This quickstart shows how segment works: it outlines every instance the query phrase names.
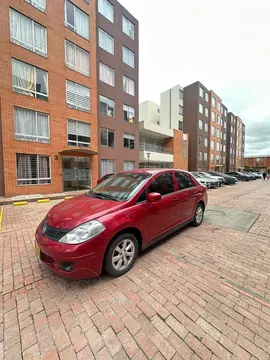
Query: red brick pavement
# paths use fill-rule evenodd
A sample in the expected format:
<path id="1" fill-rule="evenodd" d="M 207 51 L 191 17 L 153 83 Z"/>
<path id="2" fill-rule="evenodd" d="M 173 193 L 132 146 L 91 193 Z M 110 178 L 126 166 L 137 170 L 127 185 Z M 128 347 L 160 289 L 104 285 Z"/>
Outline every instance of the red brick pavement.
<path id="1" fill-rule="evenodd" d="M 256 212 L 262 214 L 248 233 L 203 224 L 200 228 L 187 228 L 145 252 L 140 256 L 133 269 L 121 278 L 113 279 L 105 275 L 88 281 L 71 281 L 58 277 L 36 260 L 33 245 L 35 227 L 53 204 L 30 204 L 22 208 L 4 207 L 2 230 L 0 234 L 0 286 L 2 297 L 0 308 L 0 359 L 44 359 L 48 360 L 61 359 L 67 360 L 112 359 L 116 360 L 133 359 L 174 359 L 270 359 L 270 184 L 258 180 L 250 183 L 240 183 L 233 187 L 227 187 L 209 192 L 209 204 L 217 205 Z"/>

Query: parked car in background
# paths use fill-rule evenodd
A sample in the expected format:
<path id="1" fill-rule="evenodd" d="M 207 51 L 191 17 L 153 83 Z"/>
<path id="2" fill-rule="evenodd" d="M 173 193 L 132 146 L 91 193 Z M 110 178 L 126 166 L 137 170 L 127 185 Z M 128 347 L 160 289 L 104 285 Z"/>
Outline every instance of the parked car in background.
<path id="1" fill-rule="evenodd" d="M 103 269 L 113 276 L 120 276 L 131 269 L 140 251 L 146 248 L 187 224 L 191 223 L 195 226 L 201 225 L 208 199 L 206 188 L 199 183 L 190 173 L 181 170 L 167 169 L 143 169 L 122 172 L 109 177 L 91 190 L 70 200 L 55 205 L 48 213 L 37 229 L 35 236 L 35 247 L 38 258 L 57 274 L 74 279 L 80 279 L 99 276 Z"/>
<path id="2" fill-rule="evenodd" d="M 198 172 L 191 172 L 193 176 L 197 179 L 198 182 L 204 185 L 208 188 L 215 188 L 219 186 L 219 181 L 214 179 L 209 178 L 202 175 L 198 174 Z"/>
<path id="3" fill-rule="evenodd" d="M 198 172 L 198 174 L 199 174 L 206 177 L 216 180 L 220 181 L 219 182 L 219 187 L 223 184 L 225 183 L 224 177 L 220 176 L 214 176 L 212 175 L 208 172 Z"/>
<path id="4" fill-rule="evenodd" d="M 238 172 L 226 172 L 226 174 L 236 177 L 238 180 L 245 181 L 249 181 L 250 179 L 250 177 L 244 173 Z"/>
<path id="5" fill-rule="evenodd" d="M 97 184 L 100 184 L 101 183 L 108 178 L 114 175 L 113 173 L 111 174 L 107 174 L 100 178 L 97 182 Z"/>
<path id="6" fill-rule="evenodd" d="M 254 172 L 245 172 L 243 173 L 250 177 L 251 180 L 255 180 L 258 179 L 257 173 L 256 175 Z"/>
<path id="7" fill-rule="evenodd" d="M 211 171 L 208 172 L 208 173 L 215 177 L 217 177 L 222 176 L 224 179 L 225 184 L 228 185 L 233 185 L 239 180 L 236 177 L 228 175 L 223 173 Z"/>

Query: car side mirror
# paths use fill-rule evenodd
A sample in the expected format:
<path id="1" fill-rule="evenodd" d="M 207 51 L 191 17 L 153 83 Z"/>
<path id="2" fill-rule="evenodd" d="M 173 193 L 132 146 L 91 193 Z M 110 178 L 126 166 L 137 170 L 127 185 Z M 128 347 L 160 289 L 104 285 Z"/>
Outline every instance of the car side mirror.
<path id="1" fill-rule="evenodd" d="M 151 193 L 149 193 L 147 197 L 148 202 L 155 203 L 153 202 L 157 202 L 161 200 L 161 195 L 159 193 L 153 192 Z"/>

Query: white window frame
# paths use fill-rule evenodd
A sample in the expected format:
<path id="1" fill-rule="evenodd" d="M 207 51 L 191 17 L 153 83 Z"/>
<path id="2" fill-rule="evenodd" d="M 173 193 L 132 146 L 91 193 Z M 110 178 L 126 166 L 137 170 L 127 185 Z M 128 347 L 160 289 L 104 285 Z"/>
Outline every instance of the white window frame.
<path id="1" fill-rule="evenodd" d="M 216 99 L 213 95 L 212 98 L 212 107 L 216 108 Z"/>
<path id="2" fill-rule="evenodd" d="M 208 132 L 209 126 L 207 125 L 209 124 L 205 122 L 204 125 L 204 131 Z"/>
<path id="3" fill-rule="evenodd" d="M 123 145 L 124 149 L 129 150 L 135 150 L 135 135 L 133 134 L 128 133 L 124 133 L 123 136 Z M 128 139 L 129 140 L 129 144 L 128 147 L 124 147 L 124 139 Z M 130 140 L 134 140 L 134 148 L 131 148 L 130 144 Z"/>
<path id="4" fill-rule="evenodd" d="M 21 40 L 12 37 L 11 32 L 11 27 L 10 30 L 10 41 L 22 47 L 40 55 L 44 57 L 47 57 L 48 53 L 48 49 L 47 48 L 48 44 L 47 37 L 47 28 L 29 17 L 16 10 L 12 8 L 9 9 L 10 19 L 10 27 L 11 25 L 11 12 L 15 12 L 19 14 L 24 17 L 28 18 L 31 22 L 31 28 L 33 43 L 35 43 L 35 24 L 45 29 L 45 45 L 46 49 L 44 52 L 43 50 L 38 48 L 34 45 L 29 44 Z"/>
<path id="5" fill-rule="evenodd" d="M 209 115 L 209 111 L 207 107 L 205 107 L 205 116 L 208 117 Z"/>
<path id="6" fill-rule="evenodd" d="M 99 26 L 98 31 L 98 41 L 99 47 L 111 54 L 114 55 L 115 44 L 114 37 L 112 36 L 107 32 L 101 28 Z M 102 32 L 105 37 L 105 47 L 101 46 L 101 34 Z M 113 42 L 113 46 L 112 51 L 110 51 L 110 47 L 106 46 L 108 45 L 108 40 L 111 40 Z"/>
<path id="7" fill-rule="evenodd" d="M 107 19 L 111 22 L 114 23 L 114 6 L 110 1 L 106 0 L 98 0 L 98 12 L 101 14 Z M 107 15 L 106 12 L 102 12 L 101 6 L 104 6 L 100 4 L 103 4 L 101 3 L 105 4 L 113 9 L 112 16 L 112 18 L 108 17 L 108 13 Z"/>
<path id="8" fill-rule="evenodd" d="M 52 178 L 51 165 L 51 158 L 49 155 L 31 154 L 20 153 L 16 153 L 16 180 L 17 186 L 27 186 L 46 185 L 50 185 L 51 183 Z M 39 176 L 39 158 L 41 157 L 45 157 L 49 158 L 49 165 L 50 177 L 46 178 L 40 178 L 38 175 L 37 178 L 28 178 L 18 179 L 17 162 L 17 155 L 36 156 L 37 158 L 37 172 Z M 18 184 L 19 181 L 27 181 L 25 182 L 32 181 L 37 181 L 37 183 L 35 184 Z M 46 183 L 40 183 L 40 181 L 46 181 L 44 180 L 49 181 Z"/>
<path id="9" fill-rule="evenodd" d="M 46 8 L 46 0 L 44 0 L 45 6 L 41 5 L 38 1 L 39 0 L 24 0 L 27 2 L 31 5 L 43 12 L 45 12 Z"/>
<path id="10" fill-rule="evenodd" d="M 134 170 L 136 167 L 136 163 L 137 162 L 133 161 L 124 160 L 124 165 L 123 167 L 124 171 Z M 134 165 L 131 169 L 129 165 Z M 127 167 L 125 166 L 126 164 L 127 166 Z"/>
<path id="11" fill-rule="evenodd" d="M 205 93 L 205 101 L 208 102 L 209 102 L 209 95 L 206 91 Z"/>
<path id="12" fill-rule="evenodd" d="M 204 90 L 200 85 L 199 90 L 199 96 L 202 98 L 204 98 Z"/>
<path id="13" fill-rule="evenodd" d="M 109 66 L 101 62 L 99 62 L 99 80 L 104 83 L 113 87 L 115 87 L 115 70 Z M 112 84 L 101 79 L 101 66 L 103 66 L 113 71 L 113 84 Z"/>
<path id="14" fill-rule="evenodd" d="M 105 159 L 101 159 L 100 166 L 100 171 L 101 169 L 102 170 L 102 166 L 103 168 L 102 163 L 102 162 L 106 162 L 106 167 L 108 163 L 113 163 L 113 169 L 112 173 L 116 173 L 115 172 L 115 160 Z M 102 171 L 101 172 L 100 176 L 101 174 L 101 178 L 102 177 L 106 175 L 111 173 L 111 172 L 102 173 Z"/>
<path id="15" fill-rule="evenodd" d="M 200 102 L 199 104 L 199 113 L 204 114 L 204 108 L 202 104 Z"/>
<path id="16" fill-rule="evenodd" d="M 72 2 L 73 1 L 67 0 L 65 0 L 64 6 L 65 18 L 64 22 L 65 26 L 75 33 L 79 35 L 88 40 L 89 40 L 90 34 L 89 26 L 90 24 L 90 19 L 88 14 L 86 13 Z M 78 30 L 74 25 L 68 23 L 67 18 L 67 2 L 70 2 L 74 7 L 74 20 L 75 18 L 76 11 L 80 11 L 81 12 L 86 16 L 88 17 L 88 30 L 86 34 L 83 33 L 79 31 Z"/>
<path id="17" fill-rule="evenodd" d="M 135 96 L 136 91 L 135 87 L 136 85 L 134 80 L 124 75 L 123 76 L 123 91 L 128 94 L 132 96 Z M 124 86 L 125 78 L 134 83 L 134 93 L 129 92 L 124 90 Z"/>
<path id="18" fill-rule="evenodd" d="M 211 140 L 211 150 L 215 150 L 215 141 L 213 140 Z"/>
<path id="19" fill-rule="evenodd" d="M 136 115 L 135 109 L 134 107 L 124 104 L 123 105 L 123 116 L 125 111 L 125 107 L 127 108 L 126 111 L 128 112 L 128 116 L 130 112 L 130 108 L 134 110 L 134 120 L 130 121 L 132 120 L 126 120 L 124 117 L 124 120 L 130 123 L 133 123 L 135 119 L 135 113 Z"/>
<path id="20" fill-rule="evenodd" d="M 18 136 L 20 136 L 27 137 L 33 139 L 37 139 L 35 140 L 28 140 L 32 142 L 37 142 L 45 144 L 49 144 L 50 142 L 50 123 L 49 114 L 38 111 L 32 110 L 33 109 L 23 108 L 18 106 L 14 106 L 14 131 L 15 139 L 21 141 L 29 141 L 24 139 L 18 138 Z M 31 111 L 35 113 L 36 123 L 36 131 L 38 128 L 38 114 L 47 115 L 48 131 L 49 136 L 47 137 L 36 135 L 32 135 L 20 133 L 17 133 L 15 129 L 15 108 Z M 47 140 L 49 141 L 43 142 L 38 140 L 41 139 Z"/>
<path id="21" fill-rule="evenodd" d="M 66 79 L 66 103 L 68 107 L 78 110 L 83 111 L 90 112 L 91 108 L 91 92 L 90 88 L 86 87 L 87 86 L 82 85 L 70 80 Z M 77 95 L 78 97 L 77 88 L 79 87 L 83 87 L 89 90 L 89 109 L 87 108 L 83 108 L 78 106 L 77 101 Z M 74 105 L 68 102 L 68 95 L 67 86 L 68 82 L 72 83 L 76 85 L 76 105 Z"/>
<path id="22" fill-rule="evenodd" d="M 208 147 L 208 138 L 204 137 L 204 146 L 207 147 Z"/>
<path id="23" fill-rule="evenodd" d="M 68 146 L 73 146 L 88 145 L 87 147 L 91 147 L 91 125 L 92 124 L 77 120 L 76 120 L 69 118 L 67 120 L 67 142 Z M 78 133 L 78 129 L 79 123 L 83 123 L 89 125 L 90 133 L 89 131 L 90 135 L 89 138 L 90 138 L 89 143 L 87 142 L 83 142 L 78 140 L 79 135 Z M 77 138 L 77 140 L 69 140 L 68 137 L 69 133 L 68 129 L 68 125 L 69 121 L 73 121 L 76 122 L 76 134 L 69 134 L 71 135 L 75 135 Z M 69 143 L 75 143 L 71 145 Z M 84 147 L 86 148 L 86 146 Z"/>
<path id="24" fill-rule="evenodd" d="M 80 47 L 72 42 L 66 39 L 65 40 L 65 63 L 67 66 L 68 67 L 73 70 L 87 76 L 90 76 L 90 53 L 84 49 Z M 87 53 L 89 57 L 89 70 L 88 72 L 82 69 L 76 67 L 77 48 Z M 75 61 L 75 65 L 71 64 L 67 62 L 67 54 L 66 50 L 67 42 L 75 46 L 75 57 L 74 55 Z"/>
<path id="25" fill-rule="evenodd" d="M 112 99 L 101 94 L 99 96 L 99 113 L 104 116 L 115 117 L 115 101 Z M 106 103 L 106 114 L 102 113 L 100 110 L 101 106 L 100 105 L 101 101 L 101 97 L 102 97 L 113 102 L 113 115 L 108 114 L 108 103 Z"/>
<path id="26" fill-rule="evenodd" d="M 132 39 L 134 40 L 135 38 L 135 26 L 126 16 L 122 15 L 122 31 L 128 36 Z M 126 23 L 128 26 L 128 30 L 126 33 L 124 23 L 126 19 Z M 133 25 L 133 30 L 132 28 Z"/>
<path id="27" fill-rule="evenodd" d="M 115 130 L 109 129 L 104 127 L 100 127 L 100 146 L 106 148 L 104 147 L 111 148 L 115 148 Z M 101 134 L 102 130 L 106 130 L 107 138 L 107 145 L 105 145 L 101 144 Z M 109 132 L 113 133 L 114 135 L 114 137 L 113 146 L 109 146 Z"/>
<path id="28" fill-rule="evenodd" d="M 200 119 L 199 118 L 198 125 L 199 129 L 203 130 L 203 121 Z M 202 124 L 201 128 L 200 125 L 200 124 Z"/>
<path id="29" fill-rule="evenodd" d="M 129 66 L 134 69 L 135 67 L 135 53 L 128 48 L 126 46 L 122 45 L 122 58 L 123 62 Z M 125 61 L 125 59 L 124 52 L 127 51 L 127 61 Z"/>

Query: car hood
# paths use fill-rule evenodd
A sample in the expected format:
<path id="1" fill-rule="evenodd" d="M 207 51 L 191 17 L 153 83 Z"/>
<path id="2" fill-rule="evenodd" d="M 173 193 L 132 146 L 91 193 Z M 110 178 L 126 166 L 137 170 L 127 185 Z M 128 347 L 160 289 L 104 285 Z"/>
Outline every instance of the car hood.
<path id="1" fill-rule="evenodd" d="M 60 203 L 53 207 L 48 213 L 46 218 L 46 222 L 48 225 L 56 228 L 71 229 L 83 223 L 91 220 L 96 219 L 107 214 L 114 212 L 126 206 L 126 202 L 118 202 L 109 200 L 105 200 L 91 197 L 84 194 L 74 197 L 74 198 Z"/>
<path id="2" fill-rule="evenodd" d="M 218 180 L 214 178 L 214 179 L 206 177 L 199 177 L 201 178 L 196 178 L 196 180 L 200 182 L 200 181 L 209 182 L 218 182 Z"/>

